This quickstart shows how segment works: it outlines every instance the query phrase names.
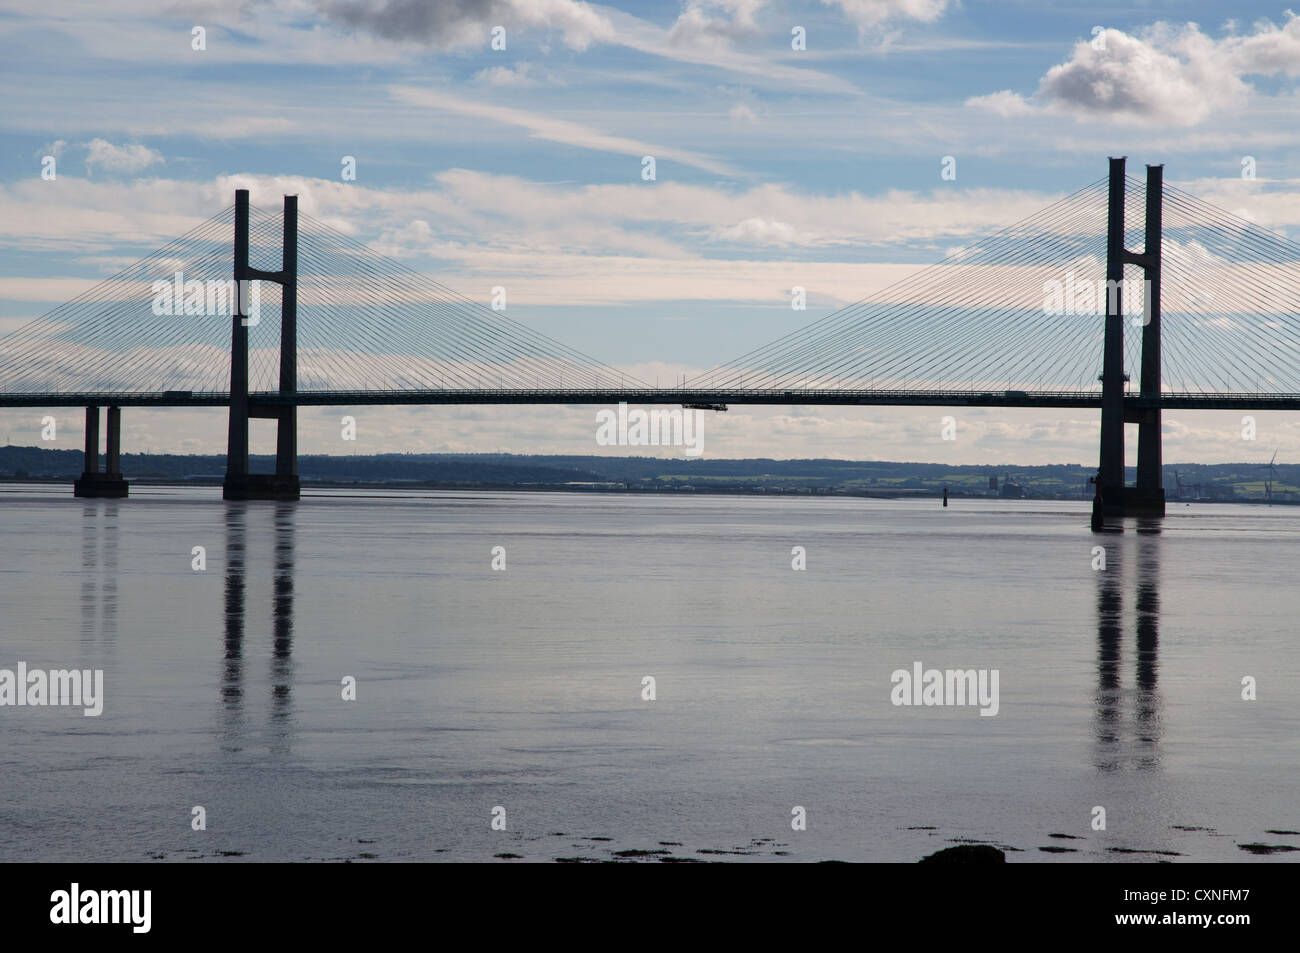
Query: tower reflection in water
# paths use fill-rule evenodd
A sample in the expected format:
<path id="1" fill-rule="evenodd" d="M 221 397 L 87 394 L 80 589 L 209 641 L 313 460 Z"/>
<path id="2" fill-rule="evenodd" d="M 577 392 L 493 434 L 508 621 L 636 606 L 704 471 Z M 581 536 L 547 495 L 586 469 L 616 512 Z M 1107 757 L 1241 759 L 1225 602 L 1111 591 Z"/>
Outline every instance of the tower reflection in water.
<path id="1" fill-rule="evenodd" d="M 1125 574 L 1125 547 L 1122 537 L 1107 537 L 1105 569 L 1097 572 L 1098 675 L 1094 709 L 1095 737 L 1095 765 L 1100 771 L 1158 768 L 1162 727 L 1162 702 L 1158 687 L 1160 528 L 1158 520 L 1138 520 L 1131 584 L 1135 595 L 1135 659 L 1131 685 L 1126 684 L 1124 660 L 1124 594 L 1130 583 Z"/>
<path id="2" fill-rule="evenodd" d="M 236 751 L 248 743 L 245 646 L 249 620 L 247 609 L 249 562 L 253 562 L 254 580 L 262 569 L 249 556 L 249 503 L 227 503 L 225 522 L 226 542 L 226 566 L 224 596 L 224 644 L 221 695 L 224 718 L 224 749 Z M 293 504 L 276 504 L 273 523 L 273 558 L 271 564 L 271 632 L 269 742 L 272 751 L 287 751 L 291 728 L 293 667 L 292 662 L 294 598 L 295 514 Z M 253 525 L 262 525 L 263 514 L 256 513 Z M 254 622 L 254 633 L 265 630 Z"/>

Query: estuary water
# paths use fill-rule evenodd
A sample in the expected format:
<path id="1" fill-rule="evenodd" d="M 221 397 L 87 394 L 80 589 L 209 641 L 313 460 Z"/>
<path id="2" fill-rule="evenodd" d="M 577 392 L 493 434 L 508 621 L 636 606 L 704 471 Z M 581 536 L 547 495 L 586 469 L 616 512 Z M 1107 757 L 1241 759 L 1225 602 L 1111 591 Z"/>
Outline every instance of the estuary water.
<path id="1" fill-rule="evenodd" d="M 76 501 L 69 486 L 0 486 L 0 668 L 103 670 L 102 715 L 71 706 L 0 706 L 0 860 L 124 861 L 287 860 L 548 862 L 558 860 L 911 861 L 955 843 L 994 843 L 1014 862 L 1293 861 L 1300 858 L 1300 595 L 1300 507 L 1171 504 L 1166 520 L 1094 536 L 1085 504 L 955 499 L 946 510 L 935 500 L 499 492 L 308 491 L 299 504 L 223 504 L 216 488 L 133 487 L 128 501 Z M 897 705 L 893 672 L 934 669 L 997 672 L 997 714 L 973 704 Z"/>

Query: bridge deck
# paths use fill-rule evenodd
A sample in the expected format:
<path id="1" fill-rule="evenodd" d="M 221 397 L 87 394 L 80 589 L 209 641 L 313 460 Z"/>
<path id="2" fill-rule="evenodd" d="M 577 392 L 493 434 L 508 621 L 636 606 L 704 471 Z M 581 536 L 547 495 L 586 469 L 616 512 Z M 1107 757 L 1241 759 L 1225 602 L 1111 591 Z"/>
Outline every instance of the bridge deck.
<path id="1" fill-rule="evenodd" d="M 1028 392 L 1012 390 L 800 390 L 746 389 L 711 390 L 653 389 L 541 389 L 385 391 L 310 391 L 289 395 L 272 392 L 250 392 L 250 403 L 268 406 L 331 406 L 453 404 L 575 404 L 754 405 L 838 405 L 969 406 L 1041 408 L 1101 408 L 1101 392 Z M 95 406 L 174 407 L 229 406 L 228 393 L 167 391 L 163 392 L 108 393 L 98 392 L 0 394 L 0 407 L 72 407 Z M 1128 408 L 1264 410 L 1300 410 L 1300 394 L 1236 394 L 1165 393 L 1157 401 L 1134 393 L 1124 396 Z"/>

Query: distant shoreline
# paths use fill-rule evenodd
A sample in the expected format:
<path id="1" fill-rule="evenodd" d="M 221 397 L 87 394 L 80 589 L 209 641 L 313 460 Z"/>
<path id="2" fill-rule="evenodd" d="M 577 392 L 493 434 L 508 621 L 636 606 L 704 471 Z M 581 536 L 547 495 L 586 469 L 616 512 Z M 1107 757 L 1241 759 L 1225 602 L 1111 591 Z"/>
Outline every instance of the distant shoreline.
<path id="1" fill-rule="evenodd" d="M 836 487 L 797 487 L 785 488 L 687 485 L 641 486 L 490 483 L 470 483 L 439 481 L 326 481 L 302 479 L 301 486 L 304 491 L 315 489 L 479 491 L 490 492 L 593 493 L 640 495 L 685 495 L 787 497 L 837 497 L 896 500 L 917 499 L 942 500 L 943 491 L 924 488 L 868 489 L 847 489 Z M 1005 497 L 949 490 L 950 500 L 972 500 L 1036 502 L 1090 502 L 1083 497 L 1029 495 L 1018 497 Z M 220 489 L 221 479 L 167 479 L 126 477 L 127 484 L 135 486 L 173 488 L 205 487 Z M 1271 504 L 1261 499 L 1182 499 L 1171 497 L 1166 500 L 1168 505 L 1214 504 L 1300 506 L 1300 500 L 1274 499 Z M 39 485 L 70 486 L 78 477 L 23 477 L 0 476 L 0 485 Z"/>
<path id="2" fill-rule="evenodd" d="M 585 454 L 437 453 L 301 454 L 298 469 L 303 486 L 566 491 L 756 495 L 822 495 L 888 499 L 940 497 L 946 489 L 951 498 L 1064 500 L 1091 501 L 1095 468 L 1073 463 L 1022 466 L 1010 464 L 956 464 L 867 460 L 612 456 Z M 1180 464 L 1164 466 L 1163 481 L 1169 502 L 1269 502 L 1300 502 L 1300 464 Z M 143 485 L 221 485 L 227 465 L 223 454 L 127 454 L 119 461 L 128 481 Z M 0 447 L 0 482 L 72 483 L 82 472 L 85 462 L 81 450 L 10 446 Z M 273 456 L 252 454 L 249 461 L 254 472 L 271 472 L 275 466 Z"/>

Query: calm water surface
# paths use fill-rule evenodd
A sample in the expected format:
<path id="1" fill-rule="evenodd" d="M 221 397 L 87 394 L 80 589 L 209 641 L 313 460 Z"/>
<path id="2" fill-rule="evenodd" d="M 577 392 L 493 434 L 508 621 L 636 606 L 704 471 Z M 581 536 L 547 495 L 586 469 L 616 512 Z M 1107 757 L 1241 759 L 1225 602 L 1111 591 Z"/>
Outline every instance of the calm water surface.
<path id="1" fill-rule="evenodd" d="M 887 501 L 829 498 L 446 492 L 312 492 L 299 504 L 223 504 L 215 488 L 133 488 L 130 501 L 75 501 L 66 487 L 6 486 L 0 490 L 0 667 L 103 668 L 106 702 L 99 719 L 72 708 L 0 708 L 0 860 L 487 860 L 508 852 L 529 861 L 614 858 L 618 851 L 659 851 L 700 860 L 911 860 L 961 841 L 999 844 L 1013 861 L 1294 861 L 1300 852 L 1258 853 L 1241 845 L 1300 846 L 1300 596 L 1291 579 L 1300 558 L 1300 507 L 1172 506 L 1164 524 L 1093 537 L 1084 503 Z M 894 707 L 890 674 L 918 660 L 927 668 L 998 669 L 1001 710 L 992 718 L 971 707 Z M 1242 677 L 1258 679 L 1258 701 L 1242 701 Z M 193 806 L 206 808 L 207 831 L 190 830 Z M 206 547 L 207 571 L 191 570 L 192 547 Z M 807 831 L 791 830 L 792 807 L 807 809 Z M 791 571 L 793 546 L 806 548 L 807 571 Z M 357 678 L 357 700 L 341 699 L 343 677 Z M 1091 830 L 1093 806 L 1106 808 L 1106 831 Z M 642 677 L 656 678 L 656 700 L 642 701 Z M 490 829 L 495 806 L 506 808 L 507 830 Z M 1095 545 L 1107 547 L 1106 571 L 1093 571 Z M 505 547 L 506 571 L 491 570 L 495 546 Z"/>

